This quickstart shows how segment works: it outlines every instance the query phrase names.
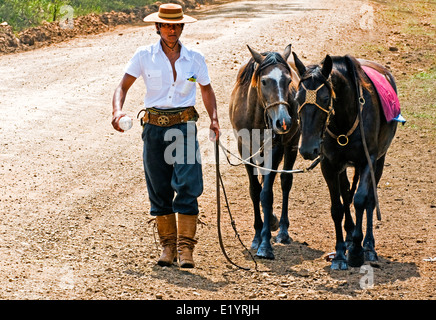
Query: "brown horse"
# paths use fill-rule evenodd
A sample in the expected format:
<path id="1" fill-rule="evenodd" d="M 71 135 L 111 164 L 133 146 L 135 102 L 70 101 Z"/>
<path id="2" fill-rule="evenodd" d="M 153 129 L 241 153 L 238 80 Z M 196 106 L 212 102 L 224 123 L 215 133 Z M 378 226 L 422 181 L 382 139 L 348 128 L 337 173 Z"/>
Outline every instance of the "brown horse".
<path id="1" fill-rule="evenodd" d="M 290 170 L 294 165 L 298 151 L 299 132 L 297 111 L 298 105 L 294 98 L 299 79 L 297 73 L 288 65 L 287 60 L 291 52 L 291 45 L 288 45 L 282 55 L 276 52 L 259 53 L 248 47 L 252 57 L 240 70 L 232 93 L 229 108 L 230 119 L 238 140 L 238 150 L 243 158 L 248 158 L 251 164 L 257 163 L 263 168 L 268 168 L 273 170 L 259 170 L 263 177 L 263 188 L 258 178 L 256 168 L 249 164 L 245 165 L 249 180 L 249 189 L 254 208 L 254 221 L 255 235 L 251 248 L 257 250 L 257 256 L 268 259 L 274 259 L 273 249 L 271 245 L 271 232 L 280 229 L 275 242 L 287 243 L 291 240 L 287 230 L 289 226 L 288 211 L 288 199 L 292 185 L 293 177 L 291 173 L 281 173 L 282 203 L 282 209 L 281 218 L 279 224 L 272 210 L 273 200 L 273 186 L 277 169 L 283 159 L 283 170 Z M 261 203 L 264 215 L 264 221 L 262 222 L 259 203 Z M 256 144 L 256 136 L 264 142 L 263 149 L 260 143 Z M 260 161 L 256 154 L 264 156 Z M 272 142 L 268 145 L 266 141 Z"/>

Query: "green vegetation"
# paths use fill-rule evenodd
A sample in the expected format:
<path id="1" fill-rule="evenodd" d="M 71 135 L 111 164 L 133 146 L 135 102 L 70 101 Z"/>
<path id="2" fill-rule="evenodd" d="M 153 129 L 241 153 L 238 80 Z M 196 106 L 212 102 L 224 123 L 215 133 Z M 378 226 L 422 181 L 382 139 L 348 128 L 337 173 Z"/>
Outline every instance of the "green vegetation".
<path id="1" fill-rule="evenodd" d="M 430 134 L 434 139 L 436 136 L 436 89 L 435 85 L 436 81 L 436 68 L 432 68 L 427 71 L 424 71 L 414 75 L 409 78 L 399 83 L 399 91 L 409 92 L 413 91 L 415 101 L 408 101 L 408 106 L 402 112 L 404 116 L 408 121 L 411 128 L 416 129 L 422 132 L 430 132 Z M 403 99 L 410 100 L 407 96 Z"/>
<path id="2" fill-rule="evenodd" d="M 53 22 L 60 19 L 65 12 L 61 12 L 62 6 L 68 5 L 72 7 L 74 11 L 74 16 L 84 15 L 90 13 L 102 13 L 114 10 L 119 11 L 126 9 L 131 9 L 135 7 L 142 7 L 154 2 L 156 0 L 0 0 L 0 23 L 5 21 L 14 28 L 15 32 L 30 27 L 38 25 L 43 21 Z"/>
<path id="3" fill-rule="evenodd" d="M 399 39 L 396 44 L 401 51 L 407 51 L 410 57 L 414 57 L 413 71 L 409 69 L 408 75 L 399 79 L 397 83 L 400 94 L 400 100 L 402 103 L 402 114 L 407 120 L 406 127 L 425 136 L 435 143 L 436 139 L 436 64 L 436 40 L 436 34 L 434 26 L 436 23 L 436 2 L 433 0 L 411 0 L 407 1 L 395 0 L 388 0 L 386 4 L 387 9 L 379 13 L 381 20 L 387 22 L 404 35 L 401 39 L 406 39 L 408 43 L 407 45 L 401 43 Z M 401 61 L 401 55 L 393 58 Z M 387 54 L 386 50 L 382 54 Z"/>

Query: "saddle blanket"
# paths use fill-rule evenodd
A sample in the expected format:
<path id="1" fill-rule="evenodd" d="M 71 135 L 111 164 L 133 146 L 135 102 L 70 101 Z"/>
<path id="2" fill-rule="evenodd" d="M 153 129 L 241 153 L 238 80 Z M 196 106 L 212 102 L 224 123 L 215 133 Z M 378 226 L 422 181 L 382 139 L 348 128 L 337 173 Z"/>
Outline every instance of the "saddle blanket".
<path id="1" fill-rule="evenodd" d="M 362 66 L 362 67 L 366 74 L 371 80 L 375 87 L 378 93 L 383 109 L 385 117 L 387 122 L 394 121 L 405 123 L 406 121 L 401 114 L 400 105 L 398 97 L 394 89 L 384 75 L 383 75 L 374 69 L 366 66 Z"/>

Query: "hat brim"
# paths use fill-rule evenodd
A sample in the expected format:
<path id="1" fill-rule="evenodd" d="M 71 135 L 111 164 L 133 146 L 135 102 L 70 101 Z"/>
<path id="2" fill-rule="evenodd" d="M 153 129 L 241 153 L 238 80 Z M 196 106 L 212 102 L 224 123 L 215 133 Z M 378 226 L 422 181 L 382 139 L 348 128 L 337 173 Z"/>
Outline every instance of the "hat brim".
<path id="1" fill-rule="evenodd" d="M 150 14 L 143 19 L 144 22 L 171 23 L 192 23 L 197 21 L 198 20 L 194 18 L 184 14 L 181 18 L 170 19 L 168 18 L 163 18 L 159 17 L 159 13 L 155 11 L 155 13 Z"/>

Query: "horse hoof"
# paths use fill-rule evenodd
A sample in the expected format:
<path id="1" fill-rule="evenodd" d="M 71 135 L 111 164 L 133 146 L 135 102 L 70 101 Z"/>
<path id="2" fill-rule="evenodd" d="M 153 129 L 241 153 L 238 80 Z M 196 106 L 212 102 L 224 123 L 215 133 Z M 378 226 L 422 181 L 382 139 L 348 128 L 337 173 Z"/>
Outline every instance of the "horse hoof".
<path id="1" fill-rule="evenodd" d="M 332 260 L 331 269 L 332 270 L 346 270 L 348 269 L 348 265 L 346 261 L 344 260 Z"/>
<path id="2" fill-rule="evenodd" d="M 260 246 L 260 242 L 259 241 L 255 239 L 255 240 L 252 241 L 251 248 L 253 250 L 258 250 L 259 246 Z"/>
<path id="3" fill-rule="evenodd" d="M 374 251 L 365 251 L 365 261 L 374 262 L 374 261 L 378 261 L 378 257 L 376 252 Z"/>
<path id="4" fill-rule="evenodd" d="M 347 261 L 349 266 L 354 267 L 359 267 L 363 265 L 365 261 L 363 251 L 362 254 L 354 255 L 348 254 Z"/>
<path id="5" fill-rule="evenodd" d="M 285 244 L 289 244 L 291 243 L 291 239 L 288 234 L 280 234 L 280 233 L 276 236 L 275 241 L 277 243 Z"/>
<path id="6" fill-rule="evenodd" d="M 275 258 L 274 253 L 273 255 L 273 250 L 268 248 L 259 248 L 256 254 L 256 256 L 263 259 L 274 260 Z"/>

